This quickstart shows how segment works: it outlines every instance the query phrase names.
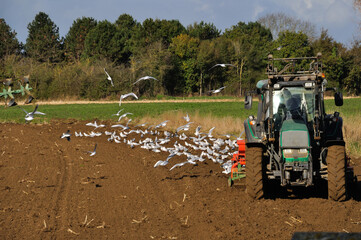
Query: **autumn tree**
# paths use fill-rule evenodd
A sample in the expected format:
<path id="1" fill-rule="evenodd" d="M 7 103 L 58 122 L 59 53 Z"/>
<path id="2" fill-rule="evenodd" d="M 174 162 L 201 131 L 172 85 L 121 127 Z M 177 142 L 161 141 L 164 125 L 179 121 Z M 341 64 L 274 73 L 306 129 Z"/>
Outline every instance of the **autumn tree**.
<path id="1" fill-rule="evenodd" d="M 61 44 L 59 36 L 59 29 L 46 13 L 40 11 L 35 17 L 35 18 L 32 22 L 28 24 L 28 28 L 29 34 L 26 41 L 25 48 L 26 54 L 36 60 L 42 62 L 48 61 L 49 62 L 57 62 L 61 60 Z"/>

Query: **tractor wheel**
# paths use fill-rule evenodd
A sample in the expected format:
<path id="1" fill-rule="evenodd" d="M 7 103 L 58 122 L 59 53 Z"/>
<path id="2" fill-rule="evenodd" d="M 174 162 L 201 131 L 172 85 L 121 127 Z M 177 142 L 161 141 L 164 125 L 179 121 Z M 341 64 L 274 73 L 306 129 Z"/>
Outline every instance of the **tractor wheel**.
<path id="1" fill-rule="evenodd" d="M 329 199 L 336 201 L 345 201 L 347 197 L 346 190 L 346 166 L 345 147 L 341 145 L 336 145 L 328 147 L 327 159 L 328 177 L 328 195 Z"/>
<path id="2" fill-rule="evenodd" d="M 259 147 L 247 147 L 246 150 L 246 169 L 245 167 L 246 175 L 246 191 L 249 196 L 253 199 L 259 199 L 263 197 L 264 195 L 264 181 L 263 177 L 265 173 L 263 171 L 263 148 Z"/>

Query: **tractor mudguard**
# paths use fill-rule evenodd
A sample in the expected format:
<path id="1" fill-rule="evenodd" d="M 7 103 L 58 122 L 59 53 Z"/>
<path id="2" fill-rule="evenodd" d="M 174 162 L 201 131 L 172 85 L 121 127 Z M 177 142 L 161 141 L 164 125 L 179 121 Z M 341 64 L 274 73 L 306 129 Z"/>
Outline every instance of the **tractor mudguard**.
<path id="1" fill-rule="evenodd" d="M 255 125 L 251 125 L 250 120 L 248 117 L 244 122 L 244 127 L 246 135 L 247 142 L 247 146 L 250 143 L 261 143 L 262 141 L 262 139 L 257 136 L 256 131 L 256 127 Z"/>

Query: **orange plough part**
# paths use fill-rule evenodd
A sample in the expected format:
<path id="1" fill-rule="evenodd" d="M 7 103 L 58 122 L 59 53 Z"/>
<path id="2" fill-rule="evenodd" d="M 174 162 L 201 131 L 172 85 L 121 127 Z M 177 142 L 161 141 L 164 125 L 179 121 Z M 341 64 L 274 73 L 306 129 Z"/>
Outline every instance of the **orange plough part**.
<path id="1" fill-rule="evenodd" d="M 234 154 L 232 159 L 231 159 L 233 163 L 231 170 L 231 174 L 228 181 L 228 185 L 231 186 L 233 185 L 234 180 L 244 178 L 245 176 L 245 171 L 244 171 L 246 163 L 245 154 L 245 150 L 246 146 L 245 144 L 245 140 L 237 140 L 237 143 L 239 147 L 238 149 L 238 153 L 236 153 Z"/>

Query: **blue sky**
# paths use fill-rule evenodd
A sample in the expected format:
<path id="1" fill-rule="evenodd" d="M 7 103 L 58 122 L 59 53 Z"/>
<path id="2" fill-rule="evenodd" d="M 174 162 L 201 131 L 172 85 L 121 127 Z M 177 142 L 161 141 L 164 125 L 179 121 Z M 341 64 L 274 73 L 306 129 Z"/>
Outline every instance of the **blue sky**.
<path id="1" fill-rule="evenodd" d="M 219 29 L 223 31 L 241 21 L 245 22 L 254 21 L 265 14 L 282 12 L 299 19 L 309 21 L 315 24 L 317 31 L 324 27 L 334 39 L 349 46 L 353 39 L 360 38 L 361 32 L 360 28 L 361 16 L 353 7 L 353 0 L 217 0 L 121 0 L 0 0 L 0 18 L 4 18 L 8 25 L 17 32 L 17 38 L 24 44 L 28 35 L 27 25 L 34 20 L 36 14 L 41 11 L 46 13 L 59 28 L 60 37 L 66 35 L 74 20 L 81 17 L 92 17 L 97 20 L 106 20 L 113 22 L 123 13 L 129 14 L 139 22 L 143 22 L 146 18 L 174 20 L 179 20 L 185 27 L 196 22 L 202 21 L 213 24 Z"/>

